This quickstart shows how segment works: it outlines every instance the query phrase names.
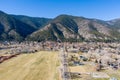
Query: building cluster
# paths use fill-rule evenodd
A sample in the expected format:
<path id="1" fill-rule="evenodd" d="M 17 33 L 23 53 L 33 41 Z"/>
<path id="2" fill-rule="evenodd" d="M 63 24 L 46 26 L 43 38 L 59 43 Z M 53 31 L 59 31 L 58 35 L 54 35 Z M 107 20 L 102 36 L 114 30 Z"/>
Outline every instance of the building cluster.
<path id="1" fill-rule="evenodd" d="M 26 42 L 28 41 L 22 42 L 10 42 L 4 41 L 6 42 L 0 42 L 0 50 L 5 50 L 5 51 L 1 53 L 9 54 L 13 54 L 28 53 L 34 53 L 42 50 L 53 51 L 59 51 L 61 47 L 64 47 L 67 52 L 76 53 L 81 53 L 83 54 L 79 54 L 77 58 L 76 58 L 73 56 L 71 56 L 72 59 L 76 59 L 74 60 L 75 64 L 77 63 L 82 64 L 82 63 L 77 62 L 83 60 L 83 61 L 87 61 L 87 60 L 95 62 L 97 66 L 101 68 L 100 66 L 108 67 L 108 66 L 112 68 L 116 69 L 120 68 L 120 43 L 107 43 L 97 42 L 99 43 L 91 42 L 73 43 L 66 42 L 62 43 L 58 42 L 52 42 L 48 41 L 44 42 Z"/>
<path id="2" fill-rule="evenodd" d="M 10 54 L 19 53 L 33 53 L 43 50 L 47 50 L 48 51 L 52 50 L 56 51 L 60 49 L 59 48 L 62 46 L 58 43 L 54 42 L 47 42 L 49 41 L 43 42 L 29 42 L 25 41 L 27 42 L 1 42 L 0 45 L 0 50 L 7 50 L 2 53 L 8 54 L 6 53 Z"/>
<path id="3" fill-rule="evenodd" d="M 107 68 L 109 67 L 113 69 L 117 69 L 119 68 L 120 70 L 120 43 L 101 43 L 103 42 L 96 43 L 92 43 L 94 42 L 88 43 L 85 42 L 81 43 L 73 43 L 69 44 L 71 43 L 66 43 L 66 47 L 68 52 L 71 53 L 77 53 L 73 55 L 71 56 L 69 57 L 74 60 L 75 65 L 77 64 L 75 63 L 82 64 L 84 64 L 80 61 L 82 60 L 83 61 L 91 61 L 95 63 L 96 65 L 96 70 L 100 71 L 98 70 L 102 68 Z M 75 55 L 76 55 L 78 56 L 76 57 Z"/>

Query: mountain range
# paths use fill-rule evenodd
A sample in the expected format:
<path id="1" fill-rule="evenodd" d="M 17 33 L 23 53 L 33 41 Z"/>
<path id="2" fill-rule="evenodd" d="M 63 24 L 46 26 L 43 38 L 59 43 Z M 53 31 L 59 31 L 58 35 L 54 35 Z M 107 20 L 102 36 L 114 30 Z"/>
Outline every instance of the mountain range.
<path id="1" fill-rule="evenodd" d="M 93 19 L 82 17 L 75 16 L 69 15 L 60 15 L 55 18 L 51 19 L 47 18 L 31 17 L 22 15 L 14 15 L 8 14 L 4 12 L 0 11 L 0 40 L 3 41 L 5 40 L 14 41 L 12 40 L 17 41 L 29 40 L 32 41 L 44 41 L 46 40 L 59 41 L 57 40 L 62 41 L 82 41 L 120 41 L 120 19 L 116 19 L 107 21 L 97 19 Z"/>

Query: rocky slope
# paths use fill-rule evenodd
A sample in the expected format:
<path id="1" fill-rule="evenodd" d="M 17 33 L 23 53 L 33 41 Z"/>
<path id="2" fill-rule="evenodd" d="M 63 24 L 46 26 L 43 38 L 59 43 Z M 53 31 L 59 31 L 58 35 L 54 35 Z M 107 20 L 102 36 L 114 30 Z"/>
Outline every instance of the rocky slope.
<path id="1" fill-rule="evenodd" d="M 119 41 L 120 39 L 120 19 L 118 19 L 107 21 L 100 20 L 96 19 L 92 19 L 81 17 L 74 16 L 68 15 L 63 15 L 57 16 L 57 17 L 53 19 L 43 18 L 33 17 L 18 15 L 13 15 L 7 14 L 1 11 L 0 12 L 0 40 L 31 40 L 42 41 L 47 40 L 58 41 L 56 40 L 65 41 Z"/>
<path id="2" fill-rule="evenodd" d="M 32 17 L 21 15 L 10 15 L 13 17 L 21 21 L 22 22 L 23 22 L 35 28 L 35 29 L 39 29 L 43 27 L 43 25 L 44 27 L 46 23 L 47 24 L 51 19 L 46 18 Z"/>
<path id="3" fill-rule="evenodd" d="M 43 23 L 45 23 L 48 21 L 45 21 L 40 18 L 36 18 L 32 19 L 28 17 L 29 18 L 27 18 L 23 16 L 22 17 L 20 16 L 15 16 L 7 14 L 1 11 L 0 12 L 0 40 L 20 40 L 20 41 L 25 39 L 26 37 L 27 36 L 34 32 L 35 31 L 39 29 L 37 28 L 43 26 Z M 36 21 L 31 21 L 34 20 Z M 39 22 L 40 20 L 40 24 Z"/>
<path id="4" fill-rule="evenodd" d="M 94 19 L 90 19 L 82 17 L 79 17 L 67 15 L 61 15 L 59 16 L 54 19 L 47 25 L 43 28 L 35 32 L 29 36 L 28 37 L 27 39 L 34 40 L 40 40 L 38 41 L 47 40 L 54 40 L 71 41 L 84 41 L 82 40 L 91 41 L 107 41 L 114 40 L 112 41 L 119 40 L 120 36 L 118 35 L 120 35 L 118 31 L 112 26 L 105 21 Z M 37 34 L 37 38 L 36 36 Z"/>

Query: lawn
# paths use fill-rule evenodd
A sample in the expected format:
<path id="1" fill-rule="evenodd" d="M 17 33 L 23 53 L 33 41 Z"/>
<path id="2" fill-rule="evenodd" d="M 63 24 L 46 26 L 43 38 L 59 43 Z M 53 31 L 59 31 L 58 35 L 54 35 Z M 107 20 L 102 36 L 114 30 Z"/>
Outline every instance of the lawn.
<path id="1" fill-rule="evenodd" d="M 42 52 L 38 52 L 33 54 L 24 54 L 18 55 L 18 56 L 8 60 L 0 64 L 0 80 L 60 80 L 60 78 L 58 70 L 58 52 L 54 52 L 50 51 L 52 52 L 48 51 L 50 52 L 46 51 L 40 51 Z"/>

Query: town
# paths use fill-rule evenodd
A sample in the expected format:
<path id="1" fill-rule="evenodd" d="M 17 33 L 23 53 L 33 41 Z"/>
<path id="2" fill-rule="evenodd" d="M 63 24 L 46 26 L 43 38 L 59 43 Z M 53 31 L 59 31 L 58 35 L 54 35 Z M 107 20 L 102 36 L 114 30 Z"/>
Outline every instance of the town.
<path id="1" fill-rule="evenodd" d="M 63 43 L 58 41 L 58 42 L 47 41 L 45 42 L 24 42 L 10 42 L 4 41 L 6 42 L 0 42 L 0 65 L 3 63 L 8 61 L 12 59 L 11 58 L 19 57 L 19 55 L 26 54 L 35 54 L 38 52 L 43 51 L 47 51 L 51 52 L 52 51 L 56 51 L 58 56 L 59 64 L 58 68 L 60 78 L 62 78 L 59 80 L 120 80 L 120 43 L 115 42 L 113 43 L 94 42 L 75 42 L 77 43 L 65 42 Z"/>

